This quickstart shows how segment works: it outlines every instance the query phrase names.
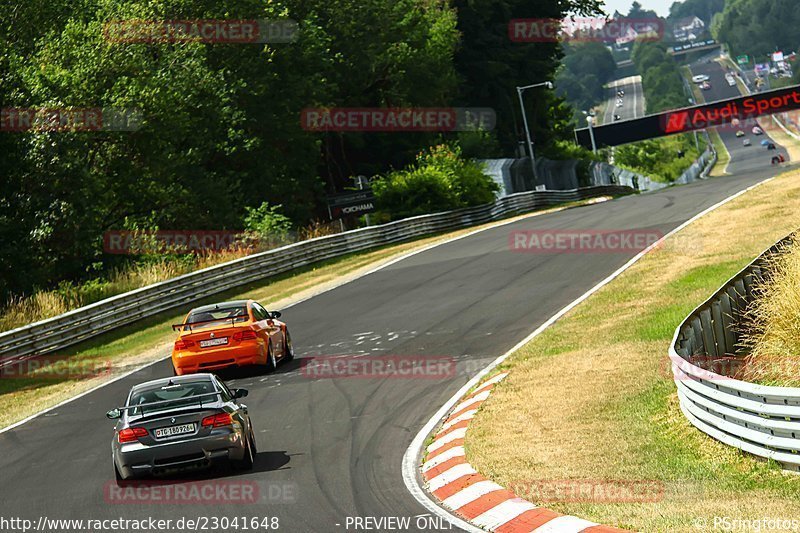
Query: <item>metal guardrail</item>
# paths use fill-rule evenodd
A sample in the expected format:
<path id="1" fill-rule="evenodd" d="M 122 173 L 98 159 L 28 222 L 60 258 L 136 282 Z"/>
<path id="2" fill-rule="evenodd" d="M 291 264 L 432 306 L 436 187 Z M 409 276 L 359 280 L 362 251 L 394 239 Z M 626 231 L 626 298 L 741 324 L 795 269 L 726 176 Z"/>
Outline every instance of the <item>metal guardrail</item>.
<path id="1" fill-rule="evenodd" d="M 766 261 L 795 237 L 791 235 L 771 247 L 721 288 L 708 300 L 687 317 L 677 329 L 669 353 L 681 408 L 686 417 L 694 426 L 715 439 L 757 456 L 777 461 L 787 470 L 800 471 L 800 388 L 765 386 L 736 380 L 708 369 L 727 365 L 727 361 L 740 361 L 743 356 L 736 349 L 740 334 L 738 325 L 748 303 L 752 301 L 754 287 L 767 276 Z"/>
<path id="2" fill-rule="evenodd" d="M 188 306 L 199 299 L 334 257 L 411 239 L 424 235 L 467 227 L 565 202 L 588 199 L 596 196 L 628 194 L 635 191 L 627 187 L 615 186 L 597 186 L 573 190 L 525 192 L 507 196 L 491 204 L 435 214 L 419 216 L 385 224 L 303 241 L 194 272 L 109 298 L 55 317 L 18 328 L 0 334 L 0 367 L 20 359 L 44 354 L 63 349 L 132 322 L 172 309 Z"/>

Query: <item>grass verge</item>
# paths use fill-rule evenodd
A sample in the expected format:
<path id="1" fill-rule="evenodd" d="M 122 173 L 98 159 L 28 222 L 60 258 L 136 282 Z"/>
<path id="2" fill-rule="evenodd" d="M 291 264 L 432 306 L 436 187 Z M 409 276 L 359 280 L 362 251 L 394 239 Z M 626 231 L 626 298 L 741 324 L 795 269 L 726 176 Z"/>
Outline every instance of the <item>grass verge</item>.
<path id="1" fill-rule="evenodd" d="M 57 353 L 52 356 L 68 358 L 70 364 L 66 372 L 25 371 L 30 365 L 20 364 L 16 376 L 0 374 L 0 400 L 4 408 L 0 412 L 0 429 L 143 365 L 169 356 L 175 336 L 169 326 L 181 321 L 188 309 L 182 309 L 163 313 L 109 333 Z M 271 309 L 279 309 L 357 277 L 404 254 L 483 228 L 494 226 L 500 222 L 493 222 L 482 225 L 333 259 L 325 262 L 197 301 L 195 305 L 238 298 L 254 298 Z M 504 221 L 540 215 L 603 200 L 603 198 L 563 204 L 556 207 L 518 216 Z"/>
<path id="2" fill-rule="evenodd" d="M 707 132 L 717 154 L 717 161 L 711 172 L 708 174 L 712 177 L 720 177 L 727 174 L 727 168 L 731 160 L 730 154 L 726 146 L 722 140 L 716 128 L 709 128 Z"/>
<path id="3" fill-rule="evenodd" d="M 800 504 L 800 477 L 784 474 L 777 465 L 756 459 L 709 438 L 689 424 L 679 409 L 666 352 L 677 324 L 716 289 L 771 244 L 800 226 L 800 173 L 794 171 L 744 195 L 695 222 L 613 281 L 509 358 L 500 369 L 512 371 L 483 406 L 466 436 L 468 462 L 485 475 L 504 486 L 514 487 L 520 496 L 567 514 L 636 531 L 696 531 L 706 523 L 711 530 L 716 516 L 738 519 L 789 518 Z M 664 491 L 648 501 L 612 497 L 604 502 L 585 497 L 571 502 L 542 499 L 542 486 L 556 479 L 592 484 L 620 480 L 654 484 Z"/>

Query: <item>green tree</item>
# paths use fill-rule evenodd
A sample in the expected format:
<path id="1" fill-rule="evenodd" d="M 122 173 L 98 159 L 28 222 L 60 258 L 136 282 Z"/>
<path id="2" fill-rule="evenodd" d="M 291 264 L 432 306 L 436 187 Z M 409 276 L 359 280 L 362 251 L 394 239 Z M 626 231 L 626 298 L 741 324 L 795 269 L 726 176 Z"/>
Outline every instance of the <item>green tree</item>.
<path id="1" fill-rule="evenodd" d="M 789 51 L 795 49 L 800 41 L 800 13 L 797 9 L 797 3 L 792 0 L 728 0 L 721 15 L 714 23 L 712 31 L 716 39 L 729 45 L 733 55 L 749 54 L 759 59 L 764 58 L 777 49 Z"/>
<path id="2" fill-rule="evenodd" d="M 684 0 L 675 2 L 671 5 L 668 20 L 672 22 L 689 17 L 696 16 L 702 20 L 706 24 L 706 28 L 710 28 L 714 16 L 718 13 L 722 12 L 726 4 L 726 0 Z"/>
<path id="3" fill-rule="evenodd" d="M 558 42 L 535 43 L 513 42 L 508 36 L 508 24 L 514 18 L 542 18 L 563 19 L 567 14 L 600 15 L 604 4 L 598 0 L 539 0 L 532 2 L 521 0 L 488 0 L 480 2 L 469 0 L 453 0 L 457 12 L 461 43 L 455 58 L 456 69 L 460 78 L 459 101 L 462 105 L 494 108 L 497 115 L 497 139 L 508 154 L 515 151 L 524 137 L 516 87 L 555 79 L 562 55 L 561 46 Z M 557 152 L 557 140 L 571 137 L 571 128 L 563 126 L 562 98 L 547 89 L 536 89 L 525 93 L 526 105 L 533 137 L 542 153 Z M 572 120 L 572 110 L 566 110 L 566 125 Z"/>
<path id="4" fill-rule="evenodd" d="M 668 54 L 665 46 L 661 43 L 647 42 L 641 41 L 636 43 L 632 52 L 632 59 L 639 73 L 642 77 L 642 84 L 648 113 L 656 113 L 665 110 L 686 107 L 687 102 L 681 73 L 675 60 Z"/>
<path id="5" fill-rule="evenodd" d="M 574 109 L 576 118 L 581 117 L 581 112 L 592 108 L 605 99 L 606 93 L 604 87 L 613 77 L 617 68 L 616 63 L 611 53 L 604 44 L 597 42 L 587 42 L 571 46 L 564 46 L 565 55 L 562 61 L 562 66 L 559 70 L 556 79 L 557 94 L 565 99 Z"/>

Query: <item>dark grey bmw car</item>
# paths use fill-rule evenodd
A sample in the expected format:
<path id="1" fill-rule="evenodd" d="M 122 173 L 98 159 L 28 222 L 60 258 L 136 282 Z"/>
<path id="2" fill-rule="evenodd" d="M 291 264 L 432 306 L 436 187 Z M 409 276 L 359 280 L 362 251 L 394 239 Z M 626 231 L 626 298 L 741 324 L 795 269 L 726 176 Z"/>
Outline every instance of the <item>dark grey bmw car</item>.
<path id="1" fill-rule="evenodd" d="M 207 467 L 218 461 L 228 461 L 232 466 L 244 469 L 252 469 L 256 450 L 254 433 L 247 407 L 239 401 L 248 394 L 246 389 L 230 389 L 214 374 L 194 374 L 155 380 L 136 385 L 130 391 L 125 406 L 113 409 L 106 414 L 108 418 L 118 420 L 112 441 L 112 458 L 117 481 L 181 470 Z"/>

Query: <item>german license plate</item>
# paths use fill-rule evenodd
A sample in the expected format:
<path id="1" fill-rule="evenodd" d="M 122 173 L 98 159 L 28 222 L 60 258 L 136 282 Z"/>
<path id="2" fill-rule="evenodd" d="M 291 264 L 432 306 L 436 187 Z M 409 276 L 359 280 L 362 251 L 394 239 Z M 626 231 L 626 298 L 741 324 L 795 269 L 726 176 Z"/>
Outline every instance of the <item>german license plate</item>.
<path id="1" fill-rule="evenodd" d="M 155 434 L 156 438 L 161 438 L 190 433 L 193 433 L 195 430 L 195 424 L 191 423 L 190 424 L 186 424 L 156 429 Z"/>
<path id="2" fill-rule="evenodd" d="M 223 337 L 221 338 L 212 339 L 200 341 L 200 347 L 203 348 L 224 345 L 228 344 L 228 337 Z"/>

